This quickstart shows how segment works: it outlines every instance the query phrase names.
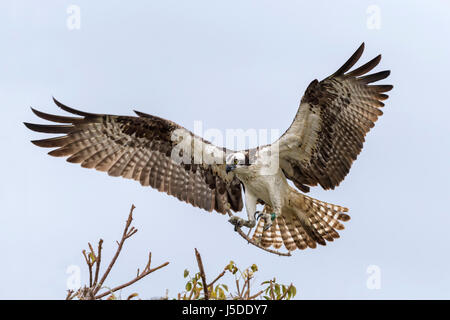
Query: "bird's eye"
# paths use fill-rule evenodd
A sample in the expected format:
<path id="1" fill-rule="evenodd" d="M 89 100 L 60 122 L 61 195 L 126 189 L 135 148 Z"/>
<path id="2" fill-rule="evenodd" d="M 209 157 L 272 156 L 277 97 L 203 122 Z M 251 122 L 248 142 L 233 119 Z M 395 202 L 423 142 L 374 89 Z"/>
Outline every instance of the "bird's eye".
<path id="1" fill-rule="evenodd" d="M 237 158 L 234 158 L 234 165 L 237 165 L 239 161 L 238 160 Z"/>

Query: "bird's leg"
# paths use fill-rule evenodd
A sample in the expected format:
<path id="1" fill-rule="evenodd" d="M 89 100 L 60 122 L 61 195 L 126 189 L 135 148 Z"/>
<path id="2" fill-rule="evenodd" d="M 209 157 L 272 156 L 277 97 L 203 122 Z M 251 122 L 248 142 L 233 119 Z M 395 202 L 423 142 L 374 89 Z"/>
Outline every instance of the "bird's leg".
<path id="1" fill-rule="evenodd" d="M 258 214 L 256 218 L 258 220 L 261 218 L 265 220 L 265 222 L 263 230 L 265 231 L 269 229 L 272 225 L 274 220 L 277 218 L 277 214 L 274 212 L 271 213 L 265 212 Z"/>
<path id="2" fill-rule="evenodd" d="M 263 212 L 257 215 L 256 218 L 258 220 L 262 218 L 265 222 L 263 229 L 265 231 L 269 229 L 272 225 L 274 220 L 279 216 L 281 215 L 281 203 L 280 205 L 274 205 L 273 209 L 271 206 L 266 206 L 263 211 Z"/>
<path id="3" fill-rule="evenodd" d="M 237 216 L 233 215 L 228 221 L 235 226 L 235 230 L 236 232 L 238 227 L 239 228 L 243 226 L 250 228 L 254 227 L 256 223 L 256 218 L 255 220 L 256 214 L 259 212 L 256 212 L 256 208 L 257 198 L 251 193 L 246 191 L 245 196 L 245 200 L 246 208 L 248 216 L 248 220 L 246 220 Z"/>
<path id="4" fill-rule="evenodd" d="M 257 215 L 257 220 L 261 218 L 263 218 L 265 222 L 263 229 L 265 231 L 272 227 L 273 222 L 277 217 L 281 215 L 283 202 L 281 201 L 282 197 L 278 190 L 274 190 L 274 192 L 270 192 L 270 198 L 271 204 L 270 206 L 266 205 L 264 209 L 262 214 Z"/>

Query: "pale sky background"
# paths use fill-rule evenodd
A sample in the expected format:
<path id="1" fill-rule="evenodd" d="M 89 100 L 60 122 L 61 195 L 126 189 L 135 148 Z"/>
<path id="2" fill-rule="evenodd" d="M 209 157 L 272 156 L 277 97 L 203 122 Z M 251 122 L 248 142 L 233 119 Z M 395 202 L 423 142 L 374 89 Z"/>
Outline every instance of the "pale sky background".
<path id="1" fill-rule="evenodd" d="M 65 297 L 68 265 L 79 265 L 82 269 L 82 284 L 88 281 L 81 250 L 103 237 L 105 263 L 114 252 L 131 204 L 136 204 L 135 225 L 140 231 L 127 245 L 107 285 L 128 281 L 145 264 L 148 250 L 152 251 L 154 265 L 170 260 L 170 265 L 122 293 L 139 292 L 142 298 L 162 296 L 167 288 L 173 298 L 184 286 L 183 269 L 196 270 L 194 247 L 201 251 L 207 275 L 211 279 L 232 259 L 243 267 L 256 263 L 260 268 L 256 283 L 274 276 L 282 283 L 294 282 L 298 290 L 297 299 L 334 298 L 343 299 L 450 298 L 450 281 L 449 136 L 450 2 L 446 1 L 202 1 L 7 1 L 0 2 L 0 84 L 2 167 L 0 230 L 0 299 L 60 299 Z M 46 151 L 28 142 L 44 136 L 26 129 L 21 122 L 42 122 L 30 112 L 30 105 L 46 112 L 64 114 L 51 101 L 52 96 L 69 105 L 90 112 L 130 115 L 135 109 L 170 119 L 192 130 L 195 120 L 201 120 L 205 129 L 249 128 L 285 130 L 291 122 L 306 86 L 315 78 L 322 79 L 336 70 L 364 40 L 366 47 L 362 63 L 382 52 L 383 58 L 377 70 L 391 69 L 393 74 L 383 83 L 394 84 L 382 116 L 368 136 L 363 151 L 342 184 L 334 191 L 312 190 L 310 196 L 349 207 L 351 218 L 339 240 L 314 250 L 296 251 L 292 257 L 278 257 L 247 244 L 233 230 L 226 217 L 200 210 L 131 180 L 115 178 L 46 155 Z M 81 29 L 67 29 L 67 8 L 74 3 L 81 9 Z M 367 289 L 367 267 L 377 265 L 381 272 L 381 289 Z M 376 5 L 380 12 L 380 29 L 370 29 L 367 25 L 369 5 Z"/>

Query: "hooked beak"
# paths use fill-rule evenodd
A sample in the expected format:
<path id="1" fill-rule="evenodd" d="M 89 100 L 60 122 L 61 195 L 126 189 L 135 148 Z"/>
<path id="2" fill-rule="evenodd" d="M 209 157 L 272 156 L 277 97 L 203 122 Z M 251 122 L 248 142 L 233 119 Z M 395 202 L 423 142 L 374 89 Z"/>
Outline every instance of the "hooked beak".
<path id="1" fill-rule="evenodd" d="M 236 165 L 228 165 L 227 163 L 226 167 L 226 171 L 227 175 L 230 171 L 233 171 L 236 167 Z"/>

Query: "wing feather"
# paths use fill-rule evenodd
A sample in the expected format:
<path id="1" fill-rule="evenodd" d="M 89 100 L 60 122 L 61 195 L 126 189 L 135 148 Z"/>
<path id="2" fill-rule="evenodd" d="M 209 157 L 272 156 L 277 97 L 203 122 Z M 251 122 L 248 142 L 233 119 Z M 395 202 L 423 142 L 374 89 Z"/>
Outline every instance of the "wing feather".
<path id="1" fill-rule="evenodd" d="M 26 127 L 36 132 L 62 134 L 61 136 L 31 141 L 38 147 L 55 148 L 48 153 L 53 156 L 66 157 L 68 162 L 81 163 L 81 166 L 107 172 L 110 176 L 118 176 L 139 181 L 144 186 L 149 186 L 193 205 L 209 211 L 213 210 L 224 214 L 229 210 L 238 211 L 242 209 L 241 185 L 233 173 L 225 173 L 225 160 L 228 150 L 216 147 L 173 122 L 135 110 L 138 117 L 88 113 L 71 108 L 54 99 L 55 103 L 63 110 L 82 117 L 71 117 L 48 114 L 32 108 L 33 113 L 42 119 L 58 123 L 49 125 L 25 123 Z M 196 143 L 188 143 L 189 147 L 193 145 L 192 154 L 177 162 L 172 156 L 180 141 L 180 133 L 183 139 L 196 139 Z M 201 154 L 206 146 L 214 148 L 215 153 L 223 162 L 194 164 L 194 155 Z"/>
<path id="2" fill-rule="evenodd" d="M 353 162 L 362 150 L 366 135 L 383 112 L 379 109 L 384 106 L 383 101 L 389 97 L 386 93 L 392 89 L 393 85 L 368 85 L 371 83 L 388 78 L 390 70 L 367 74 L 377 66 L 381 60 L 381 54 L 352 71 L 348 72 L 360 58 L 364 49 L 364 43 L 358 49 L 343 66 L 330 76 L 321 81 L 315 80 L 311 82 L 302 98 L 296 117 L 289 128 L 278 141 L 279 145 L 280 165 L 287 178 L 293 181 L 296 186 L 304 191 L 309 191 L 309 186 L 321 185 L 325 189 L 333 189 L 340 184 L 348 173 Z"/>

